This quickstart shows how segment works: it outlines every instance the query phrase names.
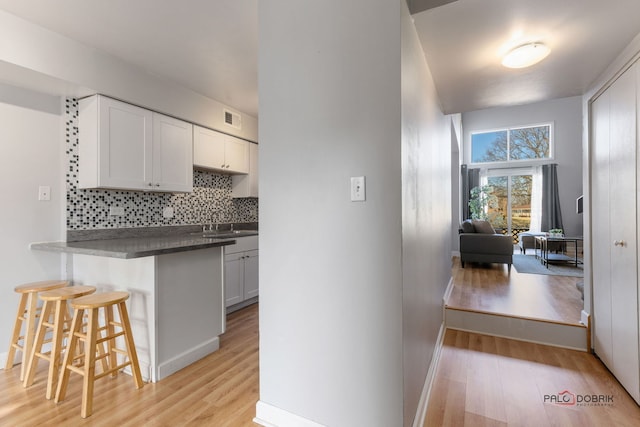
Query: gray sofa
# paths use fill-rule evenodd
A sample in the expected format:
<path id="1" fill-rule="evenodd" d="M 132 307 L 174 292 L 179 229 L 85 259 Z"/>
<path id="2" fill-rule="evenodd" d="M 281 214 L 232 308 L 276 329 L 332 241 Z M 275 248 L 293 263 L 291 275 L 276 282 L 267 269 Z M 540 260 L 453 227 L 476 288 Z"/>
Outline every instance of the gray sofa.
<path id="1" fill-rule="evenodd" d="M 459 236 L 460 242 L 461 265 L 464 269 L 465 262 L 490 263 L 506 263 L 510 272 L 513 261 L 513 244 L 512 237 L 496 233 L 487 221 L 473 220 L 466 220 L 461 227 Z"/>

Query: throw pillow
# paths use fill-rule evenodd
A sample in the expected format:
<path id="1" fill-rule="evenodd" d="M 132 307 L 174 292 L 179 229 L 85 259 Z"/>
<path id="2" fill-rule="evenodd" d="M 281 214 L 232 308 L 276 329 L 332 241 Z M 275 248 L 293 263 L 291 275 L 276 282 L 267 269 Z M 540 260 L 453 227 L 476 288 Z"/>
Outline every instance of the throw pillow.
<path id="1" fill-rule="evenodd" d="M 461 224 L 462 232 L 465 233 L 475 233 L 475 228 L 473 223 L 472 220 L 468 219 Z"/>
<path id="2" fill-rule="evenodd" d="M 495 234 L 495 231 L 489 222 L 484 220 L 474 220 L 473 223 L 474 228 L 477 233 L 486 234 Z"/>

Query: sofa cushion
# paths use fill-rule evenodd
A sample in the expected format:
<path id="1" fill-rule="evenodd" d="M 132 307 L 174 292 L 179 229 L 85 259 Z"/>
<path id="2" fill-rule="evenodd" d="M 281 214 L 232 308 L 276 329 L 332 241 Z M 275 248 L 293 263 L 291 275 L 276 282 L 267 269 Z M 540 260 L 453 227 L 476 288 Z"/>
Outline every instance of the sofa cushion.
<path id="1" fill-rule="evenodd" d="M 461 224 L 462 232 L 465 233 L 475 233 L 475 228 L 473 223 L 472 220 L 468 219 Z"/>
<path id="2" fill-rule="evenodd" d="M 476 233 L 487 234 L 496 234 L 495 230 L 493 228 L 489 222 L 484 220 L 474 220 L 473 223 L 474 228 Z"/>

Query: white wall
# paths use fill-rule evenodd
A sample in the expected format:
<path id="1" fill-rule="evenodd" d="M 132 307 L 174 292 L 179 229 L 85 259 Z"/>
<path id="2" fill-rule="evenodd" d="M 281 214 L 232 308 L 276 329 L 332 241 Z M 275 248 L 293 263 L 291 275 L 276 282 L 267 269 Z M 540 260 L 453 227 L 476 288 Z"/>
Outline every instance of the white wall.
<path id="1" fill-rule="evenodd" d="M 260 401 L 257 406 L 258 421 L 272 425 L 383 426 L 410 425 L 414 419 L 442 322 L 442 297 L 450 277 L 451 183 L 450 177 L 451 121 L 441 113 L 433 82 L 404 2 L 330 1 L 301 4 L 294 0 L 260 2 L 260 68 L 261 214 Z M 349 176 L 366 175 L 367 202 L 349 202 Z"/>
<path id="2" fill-rule="evenodd" d="M 259 1 L 260 45 L 259 57 L 261 229 L 260 268 L 260 399 L 257 416 L 274 425 L 304 425 L 302 419 L 330 426 L 392 426 L 402 424 L 402 386 L 401 144 L 400 111 L 400 1 L 336 0 L 303 3 L 296 0 Z M 350 176 L 366 176 L 366 202 L 350 202 Z"/>
<path id="3" fill-rule="evenodd" d="M 402 138 L 403 215 L 402 234 L 403 288 L 403 371 L 404 393 L 404 425 L 412 425 L 442 323 L 442 299 L 451 275 L 451 159 L 453 131 L 451 119 L 442 114 L 434 84 L 413 24 L 405 7 L 402 23 Z"/>
<path id="4" fill-rule="evenodd" d="M 80 94 L 101 93 L 160 112 L 257 142 L 257 119 L 241 112 L 243 129 L 239 131 L 223 122 L 223 104 L 133 66 L 105 53 L 26 21 L 4 11 L 0 11 L 0 60 L 0 77 L 22 87 L 54 88 L 61 95 L 76 96 Z"/>
<path id="5" fill-rule="evenodd" d="M 583 194 L 582 183 L 582 98 L 578 96 L 547 101 L 519 106 L 489 109 L 463 113 L 465 162 L 469 164 L 470 152 L 470 136 L 472 132 L 512 126 L 517 126 L 550 122 L 554 122 L 555 140 L 555 155 L 554 162 L 558 164 L 558 171 L 559 193 L 561 201 L 561 209 L 565 234 L 579 236 L 583 235 L 582 216 L 576 213 L 576 198 Z"/>
<path id="6" fill-rule="evenodd" d="M 63 278 L 60 254 L 32 251 L 28 248 L 31 242 L 61 240 L 64 234 L 63 223 L 65 200 L 63 165 L 64 150 L 63 125 L 60 113 L 61 103 L 59 98 L 41 94 L 0 84 L 0 194 L 2 198 L 2 208 L 0 212 L 0 233 L 2 240 L 0 247 L 0 343 L 0 367 L 4 368 L 10 338 L 20 296 L 14 292 L 14 286 L 28 282 Z M 38 187 L 42 185 L 51 186 L 51 201 L 38 201 Z"/>

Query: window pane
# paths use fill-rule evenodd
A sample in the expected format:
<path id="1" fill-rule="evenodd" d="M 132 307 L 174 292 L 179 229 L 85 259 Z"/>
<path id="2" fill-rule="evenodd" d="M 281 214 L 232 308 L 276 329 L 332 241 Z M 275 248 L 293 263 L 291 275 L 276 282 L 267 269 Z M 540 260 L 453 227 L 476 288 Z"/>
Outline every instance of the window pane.
<path id="1" fill-rule="evenodd" d="M 497 177 L 488 177 L 488 184 L 491 188 L 489 195 L 489 201 L 487 211 L 488 220 L 494 228 L 508 228 L 507 216 L 508 192 L 508 177 L 504 176 Z"/>
<path id="2" fill-rule="evenodd" d="M 511 228 L 519 231 L 526 231 L 530 229 L 531 215 L 531 204 L 532 176 L 530 175 L 511 176 Z"/>
<path id="3" fill-rule="evenodd" d="M 549 140 L 550 126 L 535 127 L 516 129 L 510 130 L 510 160 L 530 159 L 549 158 Z"/>
<path id="4" fill-rule="evenodd" d="M 503 161 L 507 161 L 507 130 L 499 131 L 473 134 L 471 138 L 472 163 L 477 163 Z"/>

